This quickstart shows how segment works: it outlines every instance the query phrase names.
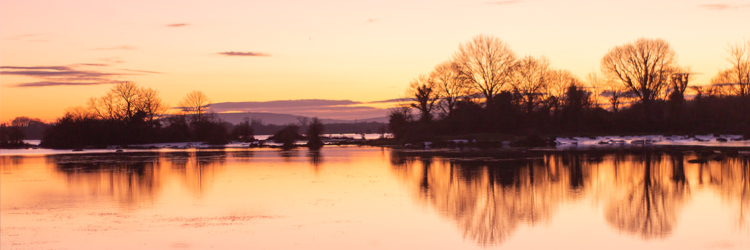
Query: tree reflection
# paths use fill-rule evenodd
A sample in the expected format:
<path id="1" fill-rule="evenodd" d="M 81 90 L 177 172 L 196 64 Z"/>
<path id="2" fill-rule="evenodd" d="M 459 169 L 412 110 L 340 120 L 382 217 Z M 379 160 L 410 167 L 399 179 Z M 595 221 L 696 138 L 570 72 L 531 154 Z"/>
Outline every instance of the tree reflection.
<path id="1" fill-rule="evenodd" d="M 0 156 L 0 171 L 4 172 L 12 170 L 16 170 L 20 168 L 20 167 L 24 162 L 24 157 L 22 156 Z"/>
<path id="2" fill-rule="evenodd" d="M 677 212 L 684 202 L 690 195 L 685 176 L 681 157 L 675 157 L 671 165 L 661 161 L 662 157 L 651 152 L 646 152 L 636 156 L 631 160 L 628 168 L 618 168 L 615 181 L 616 185 L 614 198 L 605 209 L 605 215 L 607 222 L 618 229 L 631 234 L 636 234 L 645 239 L 658 238 L 664 238 L 671 234 L 677 221 Z"/>
<path id="3" fill-rule="evenodd" d="M 225 164 L 227 155 L 225 151 L 191 151 L 189 152 L 176 152 L 165 155 L 165 159 L 172 163 L 171 170 L 180 176 L 183 184 L 194 194 L 198 196 L 202 195 L 206 188 L 210 187 L 214 180 L 217 170 L 221 170 Z"/>
<path id="4" fill-rule="evenodd" d="M 563 203 L 589 196 L 595 203 L 602 202 L 605 220 L 618 231 L 645 239 L 667 238 L 676 228 L 680 211 L 690 198 L 695 185 L 707 185 L 717 190 L 730 206 L 742 228 L 750 223 L 750 161 L 746 158 L 729 158 L 700 165 L 686 165 L 686 159 L 695 158 L 692 154 L 681 152 L 639 151 L 631 152 L 561 152 L 547 153 L 543 159 L 523 160 L 502 160 L 487 158 L 447 158 L 394 151 L 390 159 L 394 173 L 408 186 L 416 200 L 436 209 L 441 215 L 454 221 L 465 237 L 483 245 L 501 244 L 521 225 L 533 226 L 549 221 L 555 210 Z"/>
<path id="5" fill-rule="evenodd" d="M 253 150 L 241 150 L 239 151 L 230 151 L 230 156 L 234 159 L 232 160 L 239 161 L 247 162 L 249 161 L 254 157 L 255 153 Z"/>
<path id="6" fill-rule="evenodd" d="M 126 157 L 118 154 L 110 155 L 56 155 L 47 157 L 47 161 L 54 164 L 57 170 L 65 176 L 68 184 L 72 187 L 109 195 L 113 197 L 121 203 L 127 206 L 133 206 L 140 202 L 153 200 L 155 190 L 159 189 L 162 185 L 159 172 L 160 166 L 158 155 L 154 154 L 138 154 Z"/>
<path id="7" fill-rule="evenodd" d="M 217 169 L 221 169 L 226 158 L 226 153 L 222 151 L 202 152 L 141 153 L 121 154 L 65 155 L 57 155 L 47 156 L 46 160 L 55 166 L 57 172 L 63 174 L 68 183 L 72 188 L 110 195 L 126 206 L 134 206 L 144 202 L 149 202 L 155 200 L 155 195 L 162 187 L 166 179 L 176 175 L 180 177 L 183 183 L 192 193 L 200 195 L 213 181 Z"/>
<path id="8" fill-rule="evenodd" d="M 495 245 L 503 242 L 522 224 L 534 225 L 548 222 L 554 211 L 565 198 L 570 187 L 583 185 L 582 181 L 575 180 L 569 176 L 563 176 L 559 170 L 558 159 L 553 157 L 552 164 L 545 164 L 545 160 L 513 160 L 505 161 L 449 160 L 442 158 L 420 157 L 415 162 L 414 158 L 401 157 L 395 152 L 390 159 L 396 173 L 406 184 L 411 186 L 419 201 L 427 203 L 437 209 L 443 216 L 453 219 L 465 237 L 483 245 Z M 583 178 L 580 158 L 574 158 L 577 171 L 568 171 L 579 178 Z"/>
<path id="9" fill-rule="evenodd" d="M 307 154 L 310 163 L 313 167 L 314 172 L 317 173 L 320 171 L 320 167 L 324 160 L 320 150 L 309 150 Z"/>
<path id="10" fill-rule="evenodd" d="M 746 229 L 750 226 L 750 158 L 744 157 L 742 158 L 728 158 L 718 162 L 713 161 L 702 165 L 700 173 L 702 178 L 706 179 L 705 181 L 711 187 L 718 192 L 736 218 L 737 224 L 739 228 Z"/>

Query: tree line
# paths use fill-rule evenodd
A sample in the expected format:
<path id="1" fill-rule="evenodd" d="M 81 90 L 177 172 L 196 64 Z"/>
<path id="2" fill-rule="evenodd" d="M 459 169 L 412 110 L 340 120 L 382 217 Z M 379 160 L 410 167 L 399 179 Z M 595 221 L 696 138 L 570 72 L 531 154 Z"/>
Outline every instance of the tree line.
<path id="1" fill-rule="evenodd" d="M 46 130 L 40 146 L 47 148 L 64 148 L 105 147 L 111 145 L 120 145 L 165 142 L 203 141 L 211 144 L 225 144 L 231 139 L 250 139 L 252 134 L 242 133 L 242 125 L 234 126 L 225 124 L 208 111 L 211 101 L 202 91 L 194 91 L 185 96 L 175 109 L 179 110 L 177 114 L 168 114 L 170 107 L 159 96 L 156 90 L 140 86 L 133 82 L 122 82 L 116 84 L 104 95 L 100 97 L 92 97 L 85 106 L 68 108 L 63 115 Z"/>
<path id="2" fill-rule="evenodd" d="M 47 148 L 75 148 L 92 147 L 99 148 L 114 145 L 124 145 L 166 142 L 202 142 L 215 145 L 224 145 L 231 141 L 248 142 L 256 141 L 255 136 L 256 129 L 269 134 L 276 133 L 270 139 L 283 144 L 286 150 L 295 147 L 295 140 L 309 139 L 307 146 L 316 150 L 324 145 L 320 136 L 325 129 L 319 118 L 300 119 L 300 125 L 292 124 L 282 126 L 264 123 L 260 120 L 247 118 L 237 125 L 219 119 L 217 115 L 210 111 L 211 101 L 202 91 L 189 92 L 179 103 L 178 107 L 170 108 L 159 96 L 156 90 L 140 86 L 132 82 L 123 82 L 114 85 L 106 94 L 100 97 L 92 97 L 85 106 L 80 106 L 67 109 L 62 117 L 52 124 L 45 130 L 40 146 Z M 300 128 L 306 129 L 306 135 L 299 134 Z M 23 133 L 18 133 L 16 137 L 23 138 Z M 176 113 L 168 111 L 176 109 Z"/>
<path id="3" fill-rule="evenodd" d="M 430 73 L 421 75 L 412 80 L 405 93 L 410 102 L 389 111 L 389 128 L 397 139 L 410 142 L 426 140 L 438 135 L 474 134 L 479 133 L 535 134 L 626 133 L 729 133 L 750 134 L 750 40 L 732 45 L 727 49 L 727 60 L 731 66 L 713 77 L 710 85 L 690 85 L 696 73 L 687 66 L 678 65 L 676 53 L 666 40 L 642 38 L 610 49 L 601 60 L 600 72 L 591 72 L 583 80 L 567 70 L 551 68 L 549 58 L 528 56 L 520 57 L 506 43 L 495 37 L 480 35 L 461 45 L 450 59 L 437 65 Z"/>

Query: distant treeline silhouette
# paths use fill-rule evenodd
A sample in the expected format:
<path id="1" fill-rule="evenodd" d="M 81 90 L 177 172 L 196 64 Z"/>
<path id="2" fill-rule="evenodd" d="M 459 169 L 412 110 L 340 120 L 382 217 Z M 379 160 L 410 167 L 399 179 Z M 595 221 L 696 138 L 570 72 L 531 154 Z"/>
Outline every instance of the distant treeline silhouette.
<path id="1" fill-rule="evenodd" d="M 298 135 L 299 139 L 310 139 L 309 147 L 315 149 L 323 145 L 319 134 L 323 132 L 323 125 L 320 119 L 300 118 L 299 124 L 276 125 L 272 124 L 264 124 L 262 120 L 246 118 L 243 122 L 235 125 L 218 119 L 215 113 L 210 112 L 211 100 L 200 91 L 192 91 L 179 103 L 178 114 L 168 114 L 169 107 L 158 97 L 158 92 L 152 89 L 139 86 L 132 82 L 123 82 L 115 85 L 102 97 L 90 99 L 85 107 L 81 106 L 67 109 L 64 115 L 52 124 L 46 124 L 37 119 L 22 117 L 16 118 L 9 127 L 3 124 L 0 144 L 5 148 L 24 146 L 22 141 L 26 135 L 42 137 L 41 146 L 47 148 L 81 148 L 88 147 L 99 148 L 114 145 L 124 145 L 169 142 L 193 142 L 198 141 L 218 145 L 226 144 L 231 141 L 250 142 L 255 140 L 254 134 L 274 134 L 291 127 L 295 127 L 294 134 L 300 129 L 307 132 L 306 136 Z M 356 124 L 331 124 L 332 132 L 343 133 L 360 133 L 378 131 L 384 133 L 385 123 L 358 123 Z"/>
<path id="2" fill-rule="evenodd" d="M 212 144 L 225 144 L 231 139 L 240 139 L 239 134 L 240 126 L 228 126 L 217 119 L 208 110 L 211 102 L 206 95 L 199 91 L 194 91 L 188 94 L 179 104 L 180 113 L 175 115 L 167 115 L 168 107 L 160 98 L 157 91 L 150 88 L 141 87 L 132 82 L 122 82 L 113 86 L 108 93 L 101 97 L 90 99 L 86 107 L 79 107 L 69 108 L 50 128 L 46 130 L 40 146 L 48 148 L 64 148 L 105 147 L 111 145 L 122 145 L 144 143 L 196 141 L 202 141 Z M 233 135 L 239 138 L 232 138 Z"/>
<path id="3" fill-rule="evenodd" d="M 689 67 L 678 66 L 675 53 L 666 41 L 659 39 L 640 39 L 611 49 L 603 58 L 601 64 L 602 74 L 590 73 L 583 82 L 567 70 L 552 69 L 546 57 L 536 58 L 529 56 L 518 59 L 506 43 L 494 37 L 480 35 L 462 45 L 451 59 L 436 66 L 430 74 L 416 77 L 406 91 L 406 96 L 413 101 L 389 112 L 389 129 L 401 142 L 414 142 L 432 140 L 434 136 L 488 133 L 501 133 L 525 135 L 540 135 L 649 133 L 692 134 L 727 133 L 750 135 L 750 41 L 730 46 L 728 50 L 728 60 L 732 66 L 719 72 L 707 86 L 690 86 L 689 82 L 694 76 Z"/>
<path id="4" fill-rule="evenodd" d="M 23 141 L 25 139 L 41 139 L 45 130 L 51 126 L 38 119 L 34 119 L 27 117 L 17 117 L 8 124 L 0 124 L 0 148 L 20 148 L 26 146 Z"/>

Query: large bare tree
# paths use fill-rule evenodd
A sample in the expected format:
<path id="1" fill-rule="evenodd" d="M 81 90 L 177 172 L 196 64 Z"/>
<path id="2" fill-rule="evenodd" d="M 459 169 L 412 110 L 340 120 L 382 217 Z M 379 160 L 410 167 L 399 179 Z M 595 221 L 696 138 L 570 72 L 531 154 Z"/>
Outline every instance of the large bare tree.
<path id="1" fill-rule="evenodd" d="M 544 91 L 547 86 L 550 79 L 549 60 L 545 57 L 535 58 L 530 56 L 526 56 L 517 62 L 512 79 L 511 84 L 513 91 L 522 97 L 524 107 L 527 114 L 532 112 L 539 102 Z"/>
<path id="2" fill-rule="evenodd" d="M 514 68 L 516 58 L 515 54 L 506 43 L 495 37 L 484 35 L 478 35 L 469 42 L 459 46 L 459 51 L 454 55 L 453 59 L 459 66 L 459 72 L 471 85 L 474 90 L 480 93 L 485 97 L 487 107 L 492 108 L 494 101 L 494 96 L 500 92 L 505 84 L 509 82 Z"/>
<path id="3" fill-rule="evenodd" d="M 603 58 L 601 62 L 601 66 L 603 73 L 607 76 L 617 79 L 640 99 L 640 101 L 646 105 L 661 97 L 664 91 L 669 85 L 669 80 L 676 67 L 676 54 L 667 41 L 660 39 L 653 39 L 641 38 L 636 41 L 612 48 Z"/>
<path id="4" fill-rule="evenodd" d="M 156 90 L 139 86 L 133 82 L 121 82 L 113 86 L 107 94 L 99 98 L 94 97 L 89 100 L 88 105 L 89 112 L 99 119 L 118 120 L 127 122 L 131 121 L 137 112 L 143 112 L 146 119 L 150 121 L 162 114 L 168 109 L 167 104 L 162 101 Z"/>
<path id="5" fill-rule="evenodd" d="M 212 103 L 210 99 L 202 92 L 197 90 L 191 92 L 186 96 L 183 99 L 179 104 L 180 107 L 183 112 L 193 117 L 194 121 L 198 122 L 203 121 L 204 115 L 207 111 Z"/>
<path id="6" fill-rule="evenodd" d="M 450 115 L 459 99 L 466 95 L 470 86 L 466 83 L 465 79 L 460 76 L 459 71 L 459 65 L 452 61 L 447 61 L 437 65 L 431 73 L 430 78 L 433 83 L 437 97 L 441 99 L 437 105 L 441 108 L 445 115 Z"/>
<path id="7" fill-rule="evenodd" d="M 746 40 L 744 44 L 738 43 L 730 46 L 727 50 L 728 55 L 727 60 L 733 65 L 729 68 L 721 71 L 710 81 L 714 85 L 722 85 L 730 89 L 732 93 L 738 96 L 745 97 L 750 96 L 750 40 Z"/>

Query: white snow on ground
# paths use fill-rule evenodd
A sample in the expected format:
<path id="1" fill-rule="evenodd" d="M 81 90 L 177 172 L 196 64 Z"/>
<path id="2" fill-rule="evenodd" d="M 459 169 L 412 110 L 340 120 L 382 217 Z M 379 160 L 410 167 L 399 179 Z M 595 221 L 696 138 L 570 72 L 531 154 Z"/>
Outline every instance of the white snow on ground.
<path id="1" fill-rule="evenodd" d="M 742 135 L 722 135 L 718 136 L 710 135 L 697 135 L 693 137 L 683 136 L 644 135 L 642 136 L 601 136 L 593 138 L 586 137 L 556 138 L 556 143 L 558 148 L 573 147 L 601 147 L 624 146 L 662 145 L 706 146 L 723 147 L 750 147 L 750 141 L 742 139 Z"/>

